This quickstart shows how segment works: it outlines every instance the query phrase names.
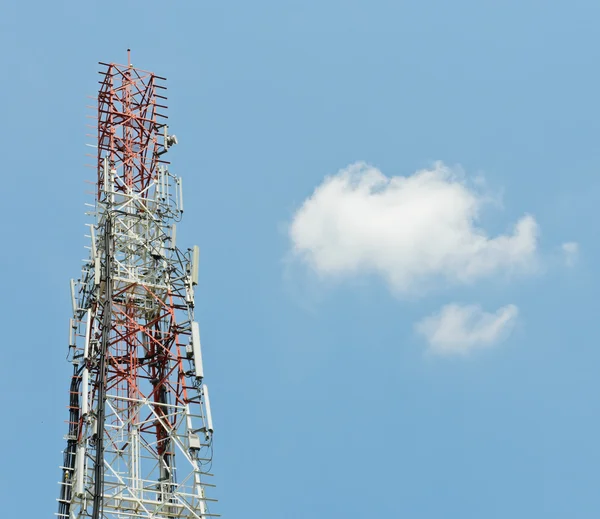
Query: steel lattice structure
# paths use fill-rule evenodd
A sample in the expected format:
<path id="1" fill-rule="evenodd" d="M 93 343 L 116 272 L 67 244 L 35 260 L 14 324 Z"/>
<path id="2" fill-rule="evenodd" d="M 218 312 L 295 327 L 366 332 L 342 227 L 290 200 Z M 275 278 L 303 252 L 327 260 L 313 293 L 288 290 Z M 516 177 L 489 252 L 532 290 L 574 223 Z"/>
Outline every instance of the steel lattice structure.
<path id="1" fill-rule="evenodd" d="M 177 140 L 166 127 L 164 78 L 129 65 L 103 64 L 97 108 L 97 186 L 90 230 L 90 256 L 84 263 L 80 279 L 71 282 L 73 304 L 69 348 L 73 371 L 70 389 L 67 447 L 64 451 L 58 517 L 65 519 L 210 518 L 208 494 L 213 431 L 208 392 L 204 379 L 198 323 L 194 320 L 194 289 L 198 282 L 198 247 L 182 251 L 176 247 L 176 225 L 183 213 L 182 180 L 171 173 L 164 155 Z"/>

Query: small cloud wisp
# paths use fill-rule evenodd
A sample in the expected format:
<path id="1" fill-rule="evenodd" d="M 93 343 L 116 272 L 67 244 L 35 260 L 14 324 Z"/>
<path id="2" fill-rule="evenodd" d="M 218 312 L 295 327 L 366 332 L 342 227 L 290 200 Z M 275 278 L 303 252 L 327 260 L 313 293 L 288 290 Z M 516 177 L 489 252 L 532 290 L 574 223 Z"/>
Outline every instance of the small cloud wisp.
<path id="1" fill-rule="evenodd" d="M 486 312 L 476 305 L 466 305 L 450 304 L 443 307 L 440 312 L 424 318 L 415 325 L 415 330 L 427 340 L 430 351 L 435 354 L 447 356 L 454 355 L 465 355 L 474 350 L 493 346 L 506 338 L 512 330 L 518 315 L 518 308 L 513 304 L 502 307 L 493 313 Z"/>
<path id="2" fill-rule="evenodd" d="M 576 242 L 567 242 L 562 244 L 562 249 L 564 256 L 564 260 L 567 267 L 573 267 L 577 262 L 579 255 L 579 244 Z"/>

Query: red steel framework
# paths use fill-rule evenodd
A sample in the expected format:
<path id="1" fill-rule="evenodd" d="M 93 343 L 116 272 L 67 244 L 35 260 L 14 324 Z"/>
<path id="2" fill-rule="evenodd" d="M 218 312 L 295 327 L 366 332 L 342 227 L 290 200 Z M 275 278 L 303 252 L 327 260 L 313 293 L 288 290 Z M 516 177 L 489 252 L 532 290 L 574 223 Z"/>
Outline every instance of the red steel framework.
<path id="1" fill-rule="evenodd" d="M 167 89 L 159 83 L 167 79 L 149 72 L 133 68 L 130 63 L 126 66 L 114 64 L 99 63 L 108 69 L 102 72 L 103 77 L 98 97 L 98 197 L 102 196 L 99 188 L 104 184 L 103 171 L 103 160 L 107 156 L 113 165 L 122 164 L 125 185 L 132 188 L 136 186 L 138 193 L 144 193 L 154 176 L 158 163 L 162 162 L 159 157 L 159 145 L 158 141 L 159 129 L 164 125 L 158 121 L 167 119 L 167 115 L 159 113 L 159 109 L 167 110 L 167 106 L 156 101 L 166 102 L 167 97 L 158 93 Z M 125 186 L 119 186 L 118 190 L 123 190 Z M 121 134 L 117 128 L 122 128 Z"/>

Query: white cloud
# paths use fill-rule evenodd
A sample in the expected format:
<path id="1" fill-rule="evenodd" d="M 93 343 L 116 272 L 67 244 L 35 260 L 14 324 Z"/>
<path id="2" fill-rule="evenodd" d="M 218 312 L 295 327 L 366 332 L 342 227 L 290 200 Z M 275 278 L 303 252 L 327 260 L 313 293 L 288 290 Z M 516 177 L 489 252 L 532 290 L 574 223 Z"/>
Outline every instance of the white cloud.
<path id="1" fill-rule="evenodd" d="M 387 177 L 377 169 L 363 163 L 354 164 L 326 179 L 303 204 L 294 216 L 289 231 L 294 253 L 321 275 L 339 276 L 373 272 L 383 276 L 395 290 L 402 293 L 415 292 L 439 278 L 454 283 L 467 283 L 503 272 L 508 273 L 531 270 L 536 265 L 537 224 L 532 216 L 525 215 L 515 224 L 512 233 L 491 237 L 477 225 L 480 209 L 489 199 L 461 174 L 438 161 L 431 169 L 421 170 L 409 176 Z"/>
<path id="2" fill-rule="evenodd" d="M 576 242 L 567 242 L 562 244 L 562 248 L 566 265 L 570 267 L 574 266 L 576 264 L 579 254 L 579 244 Z"/>
<path id="3" fill-rule="evenodd" d="M 499 342 L 509 334 L 516 320 L 518 313 L 518 308 L 514 305 L 508 305 L 499 309 L 494 313 L 485 312 L 479 306 L 450 304 L 443 307 L 439 313 L 425 318 L 415 325 L 415 330 L 426 338 L 429 344 L 430 351 L 437 354 L 446 355 L 466 354 L 475 349 L 491 346 Z"/>

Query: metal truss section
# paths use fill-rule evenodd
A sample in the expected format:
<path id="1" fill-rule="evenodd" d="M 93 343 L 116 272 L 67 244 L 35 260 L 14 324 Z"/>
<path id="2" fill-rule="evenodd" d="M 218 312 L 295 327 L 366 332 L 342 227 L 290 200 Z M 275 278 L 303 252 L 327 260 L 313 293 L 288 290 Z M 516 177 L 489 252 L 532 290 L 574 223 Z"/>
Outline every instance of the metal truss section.
<path id="1" fill-rule="evenodd" d="M 198 280 L 199 248 L 180 250 L 176 244 L 176 225 L 183 213 L 182 180 L 169 171 L 169 163 L 162 157 L 178 141 L 165 124 L 164 79 L 130 65 L 103 64 L 101 75 L 97 120 L 97 186 L 90 230 L 90 254 L 77 281 L 71 281 L 73 308 L 69 337 L 69 351 L 74 370 L 70 386 L 67 444 L 63 457 L 58 516 L 65 519 L 186 518 L 200 519 L 217 516 L 209 512 L 210 499 L 213 428 L 208 391 L 204 378 L 199 328 L 194 318 L 194 290 Z"/>

